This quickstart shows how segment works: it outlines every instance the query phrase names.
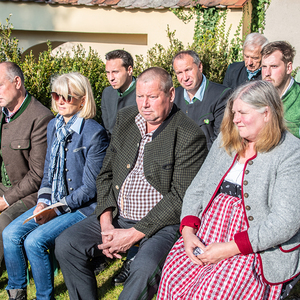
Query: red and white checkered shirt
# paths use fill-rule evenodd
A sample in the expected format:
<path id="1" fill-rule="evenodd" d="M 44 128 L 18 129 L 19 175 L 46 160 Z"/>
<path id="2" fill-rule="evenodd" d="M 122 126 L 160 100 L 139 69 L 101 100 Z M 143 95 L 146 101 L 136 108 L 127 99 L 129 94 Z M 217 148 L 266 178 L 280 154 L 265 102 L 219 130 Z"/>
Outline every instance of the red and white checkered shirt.
<path id="1" fill-rule="evenodd" d="M 130 172 L 126 178 L 120 190 L 117 203 L 118 203 L 119 212 L 122 217 L 133 220 L 141 220 L 163 197 L 154 187 L 150 185 L 146 178 L 144 174 L 143 162 L 144 154 L 144 148 L 147 143 L 152 141 L 152 136 L 154 132 L 146 133 L 146 122 L 144 118 L 139 114 L 135 118 L 135 122 L 139 129 L 141 133 L 142 139 L 140 143 L 138 157 L 135 164 L 134 168 Z"/>

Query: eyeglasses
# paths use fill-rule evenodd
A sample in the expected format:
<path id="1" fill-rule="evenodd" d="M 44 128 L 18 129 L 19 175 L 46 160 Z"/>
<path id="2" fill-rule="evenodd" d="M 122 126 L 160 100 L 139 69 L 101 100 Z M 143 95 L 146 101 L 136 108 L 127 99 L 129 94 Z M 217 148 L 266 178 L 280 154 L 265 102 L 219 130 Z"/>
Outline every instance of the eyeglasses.
<path id="1" fill-rule="evenodd" d="M 64 99 L 66 98 L 62 95 L 55 92 L 51 92 L 51 94 L 52 98 L 56 101 L 58 101 L 60 97 L 62 97 L 63 101 L 67 103 L 71 103 L 72 99 L 77 97 L 68 94 L 67 99 Z"/>

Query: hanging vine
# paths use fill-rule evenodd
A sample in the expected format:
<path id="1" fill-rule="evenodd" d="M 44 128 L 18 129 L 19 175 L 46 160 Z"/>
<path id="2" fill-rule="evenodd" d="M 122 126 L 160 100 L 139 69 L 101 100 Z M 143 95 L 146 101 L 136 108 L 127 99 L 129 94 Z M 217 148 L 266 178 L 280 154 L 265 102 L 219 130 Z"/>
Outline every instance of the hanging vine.
<path id="1" fill-rule="evenodd" d="M 263 32 L 265 28 L 265 17 L 266 11 L 269 6 L 271 2 L 271 0 L 252 0 L 252 7 L 253 7 L 252 11 L 251 28 L 251 32 L 256 32 L 263 33 Z"/>

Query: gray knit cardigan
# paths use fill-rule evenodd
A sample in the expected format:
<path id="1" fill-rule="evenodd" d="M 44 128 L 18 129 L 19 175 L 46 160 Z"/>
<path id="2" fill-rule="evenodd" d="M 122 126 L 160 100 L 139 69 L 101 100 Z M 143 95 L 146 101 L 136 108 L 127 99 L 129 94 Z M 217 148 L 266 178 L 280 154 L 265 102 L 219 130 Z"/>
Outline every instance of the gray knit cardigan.
<path id="1" fill-rule="evenodd" d="M 249 226 L 248 230 L 235 235 L 235 241 L 243 254 L 255 252 L 259 254 L 259 259 L 262 266 L 264 279 L 266 283 L 275 284 L 287 281 L 300 273 L 300 193 L 298 189 L 300 185 L 300 140 L 288 132 L 284 132 L 280 144 L 267 153 L 259 153 L 245 163 L 242 185 L 242 196 L 245 214 L 245 219 Z M 217 192 L 222 181 L 236 159 L 236 154 L 231 157 L 220 147 L 221 133 L 214 143 L 203 165 L 187 190 L 184 197 L 181 218 L 188 216 L 200 217 L 210 204 Z"/>

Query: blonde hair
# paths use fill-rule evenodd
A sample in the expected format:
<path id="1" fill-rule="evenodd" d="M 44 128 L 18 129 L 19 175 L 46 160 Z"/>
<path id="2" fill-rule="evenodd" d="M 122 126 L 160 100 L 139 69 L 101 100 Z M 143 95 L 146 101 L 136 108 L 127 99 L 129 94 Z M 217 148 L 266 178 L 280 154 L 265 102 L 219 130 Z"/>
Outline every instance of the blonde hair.
<path id="1" fill-rule="evenodd" d="M 286 130 L 286 127 L 284 119 L 284 112 L 282 102 L 277 91 L 273 85 L 266 81 L 259 80 L 248 82 L 238 87 L 228 100 L 220 130 L 222 134 L 222 147 L 231 155 L 234 151 L 240 154 L 244 152 L 248 145 L 248 141 L 240 136 L 237 126 L 233 122 L 234 115 L 232 110 L 233 102 L 238 98 L 262 114 L 268 106 L 270 114 L 270 119 L 259 133 L 255 145 L 255 150 L 258 152 L 267 152 L 277 146 L 281 139 L 282 132 Z"/>
<path id="2" fill-rule="evenodd" d="M 53 78 L 51 83 L 52 87 L 52 91 L 64 96 L 65 99 L 67 99 L 69 93 L 79 98 L 85 97 L 85 100 L 81 109 L 78 116 L 85 119 L 90 119 L 95 117 L 96 113 L 96 106 L 93 95 L 90 83 L 88 78 L 77 72 L 73 72 L 64 74 L 57 76 Z M 53 111 L 58 112 L 57 105 L 56 101 L 52 97 L 52 107 Z"/>

